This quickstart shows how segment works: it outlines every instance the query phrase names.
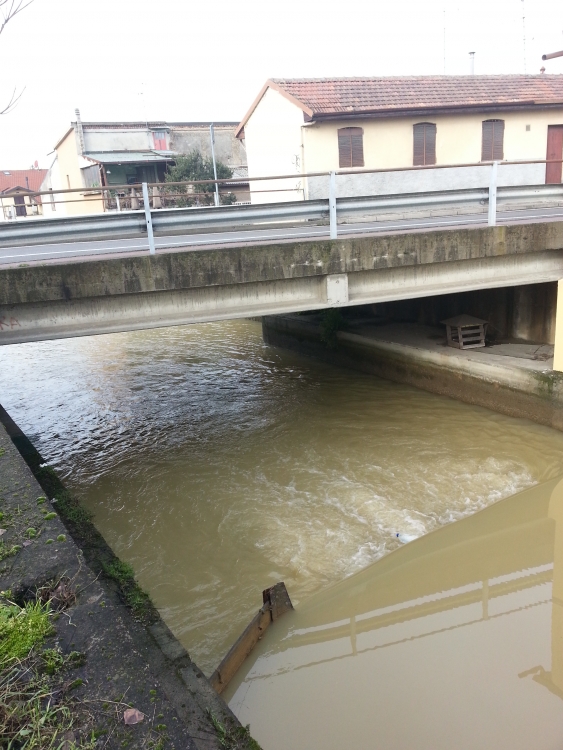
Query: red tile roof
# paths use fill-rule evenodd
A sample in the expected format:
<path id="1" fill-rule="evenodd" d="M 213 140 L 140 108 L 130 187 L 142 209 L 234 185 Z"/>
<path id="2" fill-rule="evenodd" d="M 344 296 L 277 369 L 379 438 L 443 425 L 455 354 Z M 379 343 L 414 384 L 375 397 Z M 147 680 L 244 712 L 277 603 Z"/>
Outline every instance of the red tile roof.
<path id="1" fill-rule="evenodd" d="M 0 194 L 12 189 L 18 187 L 32 191 L 38 191 L 43 180 L 48 171 L 44 169 L 10 170 L 0 170 Z"/>
<path id="2" fill-rule="evenodd" d="M 267 82 L 237 130 L 238 134 L 269 87 L 275 89 L 299 107 L 312 119 L 327 117 L 370 115 L 379 116 L 435 111 L 505 109 L 530 109 L 536 107 L 563 104 L 563 75 L 536 75 L 450 76 L 426 76 L 314 79 L 272 79 Z"/>
<path id="3" fill-rule="evenodd" d="M 485 105 L 494 105 L 563 103 L 563 75 L 541 75 L 460 76 L 435 76 L 375 78 L 323 79 L 273 79 L 273 83 L 301 102 L 315 114 L 332 114 L 337 113 L 461 107 Z"/>

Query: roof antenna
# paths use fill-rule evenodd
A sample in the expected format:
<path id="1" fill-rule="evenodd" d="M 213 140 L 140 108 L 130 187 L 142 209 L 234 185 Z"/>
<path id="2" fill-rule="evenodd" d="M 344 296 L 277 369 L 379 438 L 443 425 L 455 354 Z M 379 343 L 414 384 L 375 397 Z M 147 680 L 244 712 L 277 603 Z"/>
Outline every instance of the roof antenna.
<path id="1" fill-rule="evenodd" d="M 446 10 L 444 7 L 443 14 L 443 72 L 446 76 Z"/>
<path id="2" fill-rule="evenodd" d="M 470 64 L 470 75 L 474 75 L 475 73 L 475 52 L 469 52 Z"/>
<path id="3" fill-rule="evenodd" d="M 83 155 L 85 149 L 83 129 L 79 108 L 75 108 L 76 124 L 76 131 L 78 138 L 79 151 L 79 155 Z"/>
<path id="4" fill-rule="evenodd" d="M 524 74 L 528 73 L 527 72 L 526 53 L 526 34 L 525 11 L 525 0 L 521 0 L 522 2 L 522 10 L 523 14 L 522 18 L 523 34 L 523 54 L 524 70 Z"/>

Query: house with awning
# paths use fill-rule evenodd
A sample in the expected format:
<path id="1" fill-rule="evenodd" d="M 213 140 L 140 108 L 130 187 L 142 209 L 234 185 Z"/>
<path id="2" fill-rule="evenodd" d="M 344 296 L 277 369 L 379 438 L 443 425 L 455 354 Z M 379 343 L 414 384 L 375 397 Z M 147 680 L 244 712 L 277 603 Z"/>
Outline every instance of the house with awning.
<path id="1" fill-rule="evenodd" d="M 303 175 L 321 172 L 344 171 L 350 174 L 338 178 L 339 196 L 400 193 L 430 190 L 487 187 L 492 161 L 519 162 L 499 167 L 499 185 L 561 183 L 563 140 L 563 75 L 530 75 L 373 77 L 321 79 L 271 79 L 266 82 L 235 131 L 246 146 L 249 176 L 295 175 L 295 179 L 251 183 L 252 202 L 327 197 L 327 178 L 308 178 Z M 523 163 L 548 158 L 551 165 Z M 363 170 L 383 170 L 378 174 L 357 174 Z M 414 169 L 435 166 L 443 169 Z"/>
<path id="2" fill-rule="evenodd" d="M 83 122 L 77 109 L 76 119 L 55 146 L 55 160 L 41 189 L 54 192 L 55 201 L 44 201 L 48 211 L 65 214 L 98 213 L 108 209 L 108 191 L 66 194 L 57 191 L 116 186 L 115 192 L 127 195 L 127 185 L 164 182 L 167 167 L 174 164 L 178 156 L 197 150 L 205 157 L 211 156 L 209 122 Z M 237 122 L 220 122 L 214 124 L 215 148 L 216 158 L 231 168 L 234 176 L 242 178 L 239 192 L 247 190 L 246 156 L 244 146 L 234 135 Z"/>

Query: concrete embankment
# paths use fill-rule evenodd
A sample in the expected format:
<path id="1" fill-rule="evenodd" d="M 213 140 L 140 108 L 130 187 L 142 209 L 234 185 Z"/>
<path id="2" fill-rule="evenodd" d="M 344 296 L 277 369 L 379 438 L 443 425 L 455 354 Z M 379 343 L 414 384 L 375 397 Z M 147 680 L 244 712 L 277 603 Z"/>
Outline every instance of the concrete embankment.
<path id="1" fill-rule="evenodd" d="M 77 730 L 65 739 L 64 747 L 80 746 L 95 733 L 104 748 L 175 748 L 179 750 L 220 750 L 228 739 L 232 748 L 256 748 L 257 746 L 160 618 L 147 596 L 136 584 L 129 568 L 118 560 L 96 530 L 86 512 L 67 491 L 23 433 L 0 406 L 0 504 L 2 532 L 0 536 L 0 588 L 19 604 L 36 599 L 39 591 L 44 598 L 66 599 L 59 616 L 53 618 L 54 632 L 50 644 L 65 654 L 79 652 L 81 659 L 57 694 L 67 694 L 72 687 L 71 706 L 80 707 Z M 129 705 L 144 713 L 144 720 L 133 726 L 125 726 L 122 715 Z"/>
<path id="2" fill-rule="evenodd" d="M 438 330 L 430 327 L 404 324 L 380 325 L 373 322 L 345 320 L 344 329 L 336 331 L 329 345 L 322 340 L 321 315 L 286 315 L 263 317 L 263 335 L 266 342 L 272 345 L 291 349 L 335 364 L 349 367 L 393 381 L 412 385 L 428 391 L 484 407 L 514 417 L 523 417 L 563 431 L 563 374 L 552 370 L 549 362 L 535 358 L 531 352 L 542 347 L 531 344 L 510 344 L 463 351 L 446 347 L 444 328 Z"/>

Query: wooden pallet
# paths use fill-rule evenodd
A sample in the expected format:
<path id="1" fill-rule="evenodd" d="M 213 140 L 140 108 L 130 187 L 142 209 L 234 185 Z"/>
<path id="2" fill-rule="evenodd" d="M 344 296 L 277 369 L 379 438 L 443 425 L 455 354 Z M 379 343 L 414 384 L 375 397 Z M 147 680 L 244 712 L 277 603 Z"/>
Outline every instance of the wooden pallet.
<path id="1" fill-rule="evenodd" d="M 441 322 L 446 325 L 447 337 L 447 342 L 449 346 L 460 349 L 480 348 L 485 346 L 486 331 L 488 323 L 484 320 L 467 315 L 460 315 Z"/>

